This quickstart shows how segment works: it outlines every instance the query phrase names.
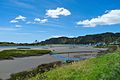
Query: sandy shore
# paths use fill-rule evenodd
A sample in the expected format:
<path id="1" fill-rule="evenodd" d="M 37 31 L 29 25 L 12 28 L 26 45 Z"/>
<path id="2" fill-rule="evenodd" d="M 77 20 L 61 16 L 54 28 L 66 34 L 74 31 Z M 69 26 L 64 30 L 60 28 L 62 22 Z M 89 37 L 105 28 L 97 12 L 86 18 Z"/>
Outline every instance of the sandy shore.
<path id="1" fill-rule="evenodd" d="M 39 56 L 35 56 L 20 58 L 14 58 L 14 60 L 4 60 L 0 61 L 0 78 L 5 79 L 9 78 L 10 76 L 10 74 L 19 72 L 28 70 L 32 68 L 36 67 L 41 64 L 53 62 L 58 61 L 59 61 L 61 60 L 55 57 L 50 56 L 52 55 L 47 54 L 45 55 Z M 87 47 L 83 46 L 47 46 L 49 47 L 34 48 L 30 48 L 33 49 L 48 49 L 53 51 L 53 53 L 72 53 L 70 54 L 69 55 L 69 57 L 78 56 L 82 54 L 90 54 L 88 53 L 81 53 L 81 51 L 89 51 L 87 52 L 92 51 L 94 52 L 94 54 L 99 51 L 101 50 L 105 50 L 107 49 L 98 48 L 94 48 L 90 46 Z M 5 50 L 12 49 L 16 49 L 14 48 L 0 48 L 0 51 Z M 68 55 L 68 54 L 60 54 L 61 56 L 68 57 Z"/>
<path id="2" fill-rule="evenodd" d="M 76 57 L 80 57 L 78 58 L 83 57 L 87 58 L 96 57 L 98 55 L 98 52 L 103 51 L 108 49 L 104 48 L 94 48 L 91 46 L 76 46 L 70 45 L 72 46 L 52 46 L 42 47 L 36 48 L 38 47 L 32 48 L 30 49 L 33 50 L 44 50 L 42 49 L 47 50 L 51 50 L 53 54 L 60 54 L 57 56 L 69 57 L 73 58 Z M 16 48 L 0 48 L 0 51 L 14 49 L 18 49 Z M 102 53 L 99 53 L 99 55 L 100 54 Z M 38 54 L 37 56 L 39 56 Z M 20 58 L 22 58 L 21 56 Z"/>
<path id="3" fill-rule="evenodd" d="M 47 48 L 53 51 L 55 53 L 68 53 L 66 52 L 70 53 L 74 52 L 72 53 L 77 52 L 82 52 L 87 51 L 85 52 L 89 51 L 88 52 L 90 51 L 93 52 L 97 52 L 107 50 L 106 48 L 94 48 L 91 46 L 61 46 L 63 47 L 59 46 L 61 47 L 57 46 L 59 47 L 53 47 Z"/>
<path id="4" fill-rule="evenodd" d="M 46 46 L 48 47 L 34 48 L 30 48 L 34 50 L 37 49 L 42 50 L 42 49 L 54 51 L 52 52 L 57 53 L 66 53 L 69 52 L 67 53 L 72 52 L 76 52 L 89 51 L 97 52 L 103 50 L 108 50 L 105 48 L 94 48 L 91 46 Z M 0 48 L 0 51 L 12 49 L 18 49 L 16 48 Z M 28 47 L 29 47 L 29 46 L 28 45 Z"/>

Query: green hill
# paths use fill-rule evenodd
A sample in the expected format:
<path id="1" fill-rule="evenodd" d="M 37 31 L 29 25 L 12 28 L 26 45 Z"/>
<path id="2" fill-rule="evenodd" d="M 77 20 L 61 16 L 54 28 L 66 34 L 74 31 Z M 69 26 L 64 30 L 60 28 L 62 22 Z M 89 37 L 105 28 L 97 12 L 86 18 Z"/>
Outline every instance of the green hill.
<path id="1" fill-rule="evenodd" d="M 33 77 L 28 80 L 120 80 L 120 51 L 114 51 L 116 52 L 106 54 L 102 56 L 99 57 L 86 60 L 77 62 L 67 65 L 60 67 L 56 67 L 58 68 L 49 71 L 42 74 L 38 74 L 34 77 Z"/>
<path id="2" fill-rule="evenodd" d="M 65 37 L 51 38 L 46 40 L 39 43 L 37 44 L 108 44 L 112 43 L 116 44 L 120 44 L 120 33 L 116 33 L 106 32 L 108 33 L 96 34 L 83 36 L 75 37 L 71 38 Z"/>
<path id="3" fill-rule="evenodd" d="M 84 44 L 99 45 L 114 44 L 119 44 L 120 46 L 120 33 L 105 32 L 107 33 L 95 34 L 88 35 L 75 37 L 71 38 L 67 37 L 62 36 L 64 37 L 52 38 L 48 39 L 44 41 L 38 42 L 40 41 L 35 40 L 35 42 L 31 43 L 20 43 L 6 42 L 0 42 L 0 46 L 32 46 L 39 45 L 54 44 Z"/>

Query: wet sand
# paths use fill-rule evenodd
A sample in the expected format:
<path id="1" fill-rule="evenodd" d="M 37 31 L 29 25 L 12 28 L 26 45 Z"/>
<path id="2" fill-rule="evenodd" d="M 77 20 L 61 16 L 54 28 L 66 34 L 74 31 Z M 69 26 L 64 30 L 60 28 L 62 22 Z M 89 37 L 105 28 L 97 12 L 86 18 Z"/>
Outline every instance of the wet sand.
<path id="1" fill-rule="evenodd" d="M 81 52 L 97 52 L 107 50 L 106 48 L 94 48 L 91 46 L 65 46 L 61 47 L 51 47 L 48 49 L 53 50 L 54 53 L 68 53 Z"/>
<path id="2" fill-rule="evenodd" d="M 61 61 L 60 60 L 56 58 L 51 56 L 52 55 L 47 54 L 45 55 L 39 56 L 35 56 L 20 58 L 14 58 L 14 60 L 4 60 L 0 61 L 0 78 L 5 79 L 9 78 L 10 76 L 10 74 L 19 72 L 32 69 L 32 68 L 36 67 L 41 64 L 53 62 L 57 61 Z M 31 49 L 48 49 L 53 51 L 53 53 L 71 53 L 69 56 L 70 57 L 72 57 L 76 55 L 81 54 L 85 54 L 86 52 L 84 53 L 84 51 L 88 51 L 89 53 L 89 51 L 94 52 L 94 53 L 99 51 L 102 50 L 107 50 L 105 49 L 94 48 L 90 46 L 89 47 L 83 46 L 50 46 L 46 47 L 36 48 L 38 47 L 34 48 Z M 4 48 L 0 49 L 0 51 L 8 49 L 16 49 L 14 48 Z M 68 55 L 69 54 L 61 54 L 59 55 L 67 57 Z M 83 53 L 81 53 L 82 51 Z"/>
<path id="3" fill-rule="evenodd" d="M 9 78 L 11 73 L 15 73 L 23 71 L 29 70 L 36 67 L 41 64 L 53 62 L 58 61 L 60 61 L 52 57 L 48 54 L 45 55 L 41 56 L 23 57 L 25 58 L 16 58 L 13 60 L 4 60 L 0 61 L 0 78 L 5 79 Z"/>
<path id="4" fill-rule="evenodd" d="M 56 45 L 51 45 L 49 46 L 48 46 L 44 47 L 46 46 L 41 47 L 37 46 L 39 47 L 34 47 L 34 46 L 31 48 L 31 45 L 30 47 L 31 49 L 42 49 L 48 50 L 48 49 L 53 51 L 55 54 L 55 52 L 58 53 L 73 52 L 77 52 L 86 51 L 90 51 L 97 52 L 101 50 L 106 50 L 106 48 L 94 48 L 91 46 L 71 46 L 73 45 L 69 46 L 71 45 L 66 46 L 62 45 L 58 46 L 60 45 L 54 46 Z M 10 49 L 18 49 L 14 47 L 12 48 L 0 48 L 0 51 Z M 27 47 L 29 48 L 29 46 Z M 24 47 L 24 46 L 23 45 L 23 47 Z"/>

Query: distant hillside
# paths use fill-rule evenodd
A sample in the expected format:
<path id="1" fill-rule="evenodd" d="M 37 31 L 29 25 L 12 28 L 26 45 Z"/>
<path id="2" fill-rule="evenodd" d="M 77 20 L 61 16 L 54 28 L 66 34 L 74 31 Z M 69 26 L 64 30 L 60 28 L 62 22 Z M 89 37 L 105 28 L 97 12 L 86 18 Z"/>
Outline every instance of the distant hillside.
<path id="1" fill-rule="evenodd" d="M 40 42 L 40 44 L 120 44 L 120 33 L 116 33 L 106 32 L 108 33 L 96 34 L 90 35 L 82 36 L 71 38 L 65 37 L 51 38 L 44 41 Z"/>
<path id="2" fill-rule="evenodd" d="M 20 43 L 6 42 L 0 42 L 0 46 L 15 46 L 13 45 L 22 46 L 27 46 L 32 45 L 30 46 L 34 45 L 38 45 L 53 44 L 92 44 L 90 45 L 99 44 L 97 45 L 103 44 L 101 45 L 106 44 L 120 44 L 120 33 L 116 33 L 106 32 L 108 33 L 97 34 L 82 36 L 70 38 L 68 37 L 65 37 L 51 38 L 44 41 L 39 42 L 27 43 Z"/>
<path id="3" fill-rule="evenodd" d="M 11 45 L 17 45 L 15 43 L 11 42 L 0 42 L 0 46 L 4 46 Z"/>

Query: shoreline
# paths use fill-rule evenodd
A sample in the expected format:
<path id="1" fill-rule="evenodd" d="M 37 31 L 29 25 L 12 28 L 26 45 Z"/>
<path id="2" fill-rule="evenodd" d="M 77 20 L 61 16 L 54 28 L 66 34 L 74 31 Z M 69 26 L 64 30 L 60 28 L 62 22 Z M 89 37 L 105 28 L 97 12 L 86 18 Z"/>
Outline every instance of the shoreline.
<path id="1" fill-rule="evenodd" d="M 41 56 L 46 54 L 50 54 L 51 52 L 51 50 L 46 49 L 48 50 L 42 49 L 17 49 L 13 48 L 5 49 L 7 48 L 3 49 L 0 49 L 0 55 L 1 53 L 0 60 L 0 61 L 5 60 L 14 60 L 16 58 L 22 58 L 36 56 Z"/>
<path id="2" fill-rule="evenodd" d="M 84 46 L 75 46 L 75 48 L 71 48 L 71 46 L 51 46 L 53 47 L 44 48 L 40 47 L 42 48 L 37 48 L 23 49 L 18 49 L 19 50 L 49 50 L 52 52 L 48 53 L 45 54 L 67 54 L 69 53 L 70 54 L 73 53 L 71 54 L 78 53 L 83 54 L 83 55 L 88 53 L 92 54 L 101 52 L 102 51 L 108 50 L 105 48 L 95 48 L 91 46 L 86 46 L 88 47 Z M 0 61 L 5 60 L 14 60 L 14 58 L 22 58 L 26 57 L 39 56 L 46 55 L 44 54 L 33 54 L 31 55 L 17 56 L 12 57 L 8 58 L 4 58 L 2 59 L 1 57 Z M 18 50 L 16 49 L 18 48 L 0 48 L 0 52 L 6 50 L 15 50 L 13 49 Z"/>
<path id="3" fill-rule="evenodd" d="M 14 58 L 14 60 L 7 60 L 9 59 L 5 60 L 0 60 L 0 66 L 1 64 L 0 71 L 4 71 L 1 73 L 0 74 L 0 78 L 4 78 L 3 79 L 8 77 L 10 76 L 9 74 L 17 73 L 20 72 L 29 70 L 29 69 L 37 67 L 39 65 L 52 62 L 59 61 L 64 61 L 57 58 L 53 57 L 49 54 L 44 54 L 46 55 L 38 56 L 37 54 L 37 56 L 21 57 Z M 54 46 L 54 47 L 50 47 L 46 49 L 44 48 L 33 48 L 31 49 L 38 50 L 44 50 L 42 49 L 46 50 L 50 50 L 55 52 L 53 53 L 69 52 L 71 52 L 73 53 L 70 55 L 71 56 L 75 55 L 77 54 L 72 52 L 74 52 L 77 51 L 87 51 L 91 50 L 92 51 L 103 50 L 101 49 L 90 47 L 76 46 L 75 48 L 71 48 L 71 46 L 61 46 L 63 47 L 59 46 L 61 47 L 57 46 L 58 47 Z M 65 54 L 59 54 L 66 57 L 67 56 L 68 56 L 67 54 L 63 55 Z M 5 49 L 0 49 L 3 50 L 7 50 Z M 81 54 L 85 54 L 83 53 L 78 53 Z M 9 49 L 11 49 L 10 47 Z M 5 67 L 2 67 L 3 66 Z"/>

